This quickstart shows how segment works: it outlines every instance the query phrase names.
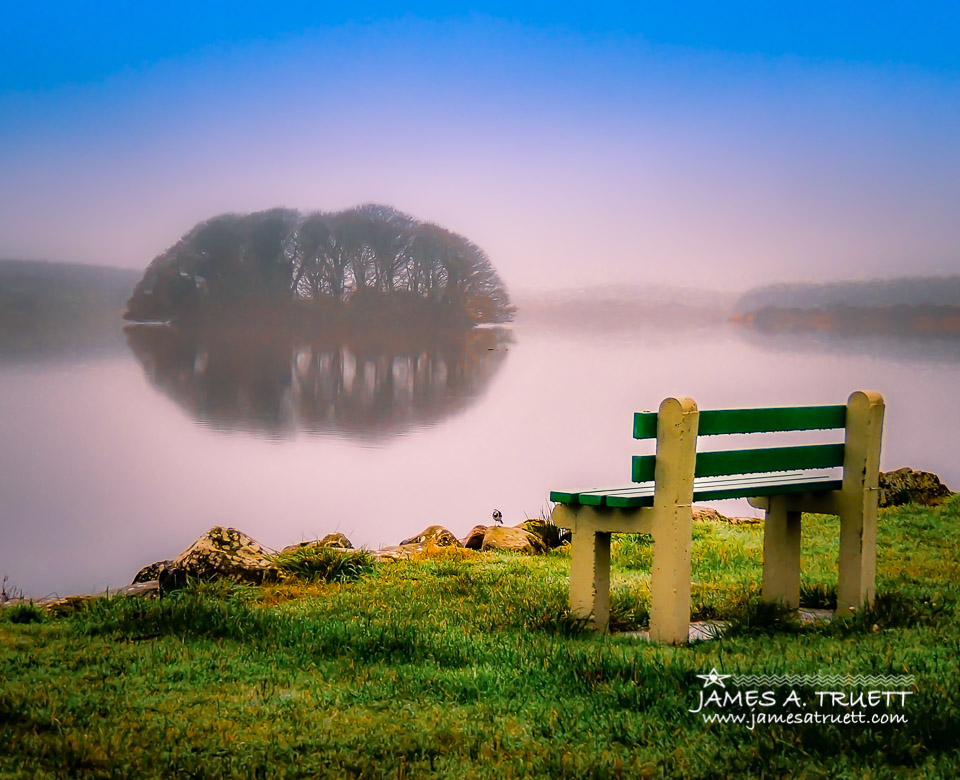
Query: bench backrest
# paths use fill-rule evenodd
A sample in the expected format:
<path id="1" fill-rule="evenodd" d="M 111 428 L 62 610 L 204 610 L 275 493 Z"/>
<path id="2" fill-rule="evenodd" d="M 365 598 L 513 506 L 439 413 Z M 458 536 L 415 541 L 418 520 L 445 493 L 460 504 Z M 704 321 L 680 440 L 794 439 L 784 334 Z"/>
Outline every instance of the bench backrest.
<path id="1" fill-rule="evenodd" d="M 742 449 L 697 453 L 694 477 L 703 477 L 831 468 L 844 465 L 844 443 L 749 449 Z M 697 436 L 837 429 L 844 429 L 847 421 L 847 406 L 843 405 L 719 410 L 699 411 Z M 634 438 L 641 439 L 657 438 L 658 412 L 641 412 L 634 415 Z M 633 482 L 653 482 L 656 468 L 656 455 L 633 456 L 632 477 Z"/>

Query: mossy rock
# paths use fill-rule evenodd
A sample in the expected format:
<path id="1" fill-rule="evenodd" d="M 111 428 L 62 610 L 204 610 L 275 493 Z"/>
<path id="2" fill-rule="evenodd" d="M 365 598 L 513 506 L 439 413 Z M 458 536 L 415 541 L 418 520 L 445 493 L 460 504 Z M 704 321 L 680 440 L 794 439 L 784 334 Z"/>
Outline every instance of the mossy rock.
<path id="1" fill-rule="evenodd" d="M 287 546 L 281 550 L 281 554 L 285 554 L 302 550 L 314 548 L 331 548 L 347 550 L 355 549 L 351 542 L 344 534 L 338 532 L 329 534 L 319 540 L 307 541 Z"/>
<path id="2" fill-rule="evenodd" d="M 447 529 L 438 525 L 432 525 L 416 536 L 404 540 L 400 543 L 400 547 L 404 547 L 408 545 L 429 545 L 437 547 L 458 547 L 463 546 L 459 540 Z"/>
<path id="3" fill-rule="evenodd" d="M 544 552 L 548 548 L 540 536 L 520 526 L 515 527 L 491 526 L 486 530 L 480 551 L 497 550 L 533 554 Z"/>
<path id="4" fill-rule="evenodd" d="M 475 550 L 480 550 L 482 546 L 484 536 L 487 530 L 488 526 L 482 525 L 478 525 L 473 528 L 461 542 L 465 548 Z"/>
<path id="5" fill-rule="evenodd" d="M 902 468 L 897 470 L 880 474 L 879 488 L 880 490 L 879 507 L 889 507 L 913 503 L 931 506 L 937 505 L 953 493 L 942 483 L 937 475 L 929 472 L 915 471 L 909 468 Z"/>
<path id="6" fill-rule="evenodd" d="M 177 569 L 184 570 L 189 577 L 205 580 L 212 580 L 225 578 L 248 583 L 259 584 L 273 575 L 272 552 L 247 535 L 235 529 L 216 526 L 209 530 L 174 560 L 157 562 L 141 569 L 134 579 L 134 583 L 159 579 L 160 571 Z"/>
<path id="7" fill-rule="evenodd" d="M 173 567 L 174 563 L 172 560 L 163 560 L 148 565 L 139 570 L 133 579 L 132 584 L 142 583 L 159 580 L 161 572 Z"/>

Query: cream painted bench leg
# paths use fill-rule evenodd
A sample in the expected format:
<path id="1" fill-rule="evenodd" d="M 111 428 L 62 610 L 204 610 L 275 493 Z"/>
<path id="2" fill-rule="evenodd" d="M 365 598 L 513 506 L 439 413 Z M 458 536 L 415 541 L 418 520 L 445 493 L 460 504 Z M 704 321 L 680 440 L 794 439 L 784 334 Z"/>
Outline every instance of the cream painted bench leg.
<path id="1" fill-rule="evenodd" d="M 657 641 L 674 644 L 687 642 L 689 637 L 691 588 L 692 511 L 689 504 L 685 507 L 679 507 L 674 519 L 654 530 L 653 559 L 651 578 L 650 637 Z"/>
<path id="2" fill-rule="evenodd" d="M 875 592 L 876 566 L 876 544 L 879 466 L 884 404 L 882 396 L 874 391 L 857 391 L 848 398 L 847 410 L 843 486 L 839 500 L 840 518 L 840 537 L 837 611 L 842 614 L 850 609 L 872 604 Z"/>
<path id="3" fill-rule="evenodd" d="M 799 608 L 801 543 L 801 512 L 788 509 L 788 502 L 784 496 L 773 496 L 768 502 L 764 527 L 763 554 L 762 599 L 769 603 L 778 602 L 791 609 Z"/>
<path id="4" fill-rule="evenodd" d="M 575 616 L 587 619 L 591 627 L 600 632 L 606 632 L 609 626 L 610 582 L 610 533 L 585 528 L 574 533 L 572 544 L 571 576 L 570 583 L 570 610 Z"/>
<path id="5" fill-rule="evenodd" d="M 699 413 L 695 402 L 688 397 L 665 399 L 659 408 L 653 524 L 653 564 L 651 576 L 651 600 L 650 637 L 657 641 L 675 644 L 687 642 L 689 637 L 691 590 L 692 504 Z"/>

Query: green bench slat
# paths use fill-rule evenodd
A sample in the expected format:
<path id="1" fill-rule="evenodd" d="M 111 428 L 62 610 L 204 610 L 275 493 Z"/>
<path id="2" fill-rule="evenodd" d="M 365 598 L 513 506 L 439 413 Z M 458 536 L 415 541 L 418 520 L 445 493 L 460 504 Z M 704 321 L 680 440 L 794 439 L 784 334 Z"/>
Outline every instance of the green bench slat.
<path id="1" fill-rule="evenodd" d="M 714 435 L 844 428 L 846 418 L 846 407 L 842 405 L 824 406 L 764 408 L 755 409 L 709 410 L 699 412 L 698 435 Z M 634 438 L 641 439 L 657 438 L 657 412 L 641 412 L 634 415 Z"/>
<path id="2" fill-rule="evenodd" d="M 657 412 L 639 412 L 634 414 L 634 438 L 639 439 L 648 439 L 657 437 Z"/>
<path id="3" fill-rule="evenodd" d="M 761 473 L 835 467 L 843 464 L 843 444 L 805 445 L 800 446 L 698 453 L 694 477 L 717 476 L 731 474 Z M 646 482 L 655 479 L 656 455 L 633 456 L 631 478 L 635 482 Z"/>
<path id="4" fill-rule="evenodd" d="M 803 492 L 839 490 L 843 481 L 824 474 L 796 472 L 772 474 L 755 474 L 715 477 L 702 477 L 694 480 L 694 501 L 701 501 Z M 551 491 L 550 500 L 559 503 L 618 508 L 635 508 L 653 505 L 654 483 L 649 483 L 629 487 L 575 492 Z"/>
<path id="5" fill-rule="evenodd" d="M 694 501 L 703 501 L 760 496 L 780 495 L 793 493 L 841 490 L 843 480 L 828 480 L 820 478 L 820 480 L 805 482 L 790 483 L 775 485 L 761 485 L 748 488 L 728 489 L 712 488 L 694 492 Z"/>
<path id="6" fill-rule="evenodd" d="M 632 474 L 631 479 L 635 482 L 645 482 L 654 480 L 655 476 L 655 471 L 656 455 L 647 455 L 645 456 L 632 456 Z"/>
<path id="7" fill-rule="evenodd" d="M 698 435 L 713 435 L 812 430 L 844 428 L 846 420 L 846 407 L 842 405 L 825 406 L 764 408 L 756 409 L 709 410 L 699 413 Z"/>
<path id="8" fill-rule="evenodd" d="M 828 444 L 824 445 L 812 445 L 698 453 L 694 476 L 700 477 L 809 469 L 829 468 L 843 465 L 844 451 L 844 444 Z"/>

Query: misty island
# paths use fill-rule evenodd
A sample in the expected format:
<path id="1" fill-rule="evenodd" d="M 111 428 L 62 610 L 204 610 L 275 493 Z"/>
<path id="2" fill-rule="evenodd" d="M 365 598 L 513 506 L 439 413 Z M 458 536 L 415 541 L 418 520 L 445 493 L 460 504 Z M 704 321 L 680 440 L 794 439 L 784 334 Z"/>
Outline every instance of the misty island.
<path id="1" fill-rule="evenodd" d="M 154 385 L 204 423 L 220 428 L 255 430 L 278 435 L 290 430 L 339 431 L 354 436 L 382 437 L 441 419 L 479 398 L 504 359 L 511 332 L 501 326 L 514 314 L 506 288 L 482 249 L 463 237 L 434 224 L 421 222 L 387 206 L 367 205 L 340 212 L 303 214 L 285 208 L 244 215 L 223 215 L 200 223 L 151 263 L 130 297 L 125 318 L 141 324 L 126 327 L 126 340 Z"/>
<path id="2" fill-rule="evenodd" d="M 328 328 L 372 324 L 467 325 L 509 321 L 513 311 L 504 285 L 482 249 L 461 236 L 431 223 L 424 223 L 385 205 L 366 205 L 340 212 L 303 214 L 289 209 L 277 209 L 246 215 L 224 215 L 200 223 L 150 264 L 130 299 L 125 317 L 130 320 L 186 323 L 200 319 L 273 321 Z"/>

